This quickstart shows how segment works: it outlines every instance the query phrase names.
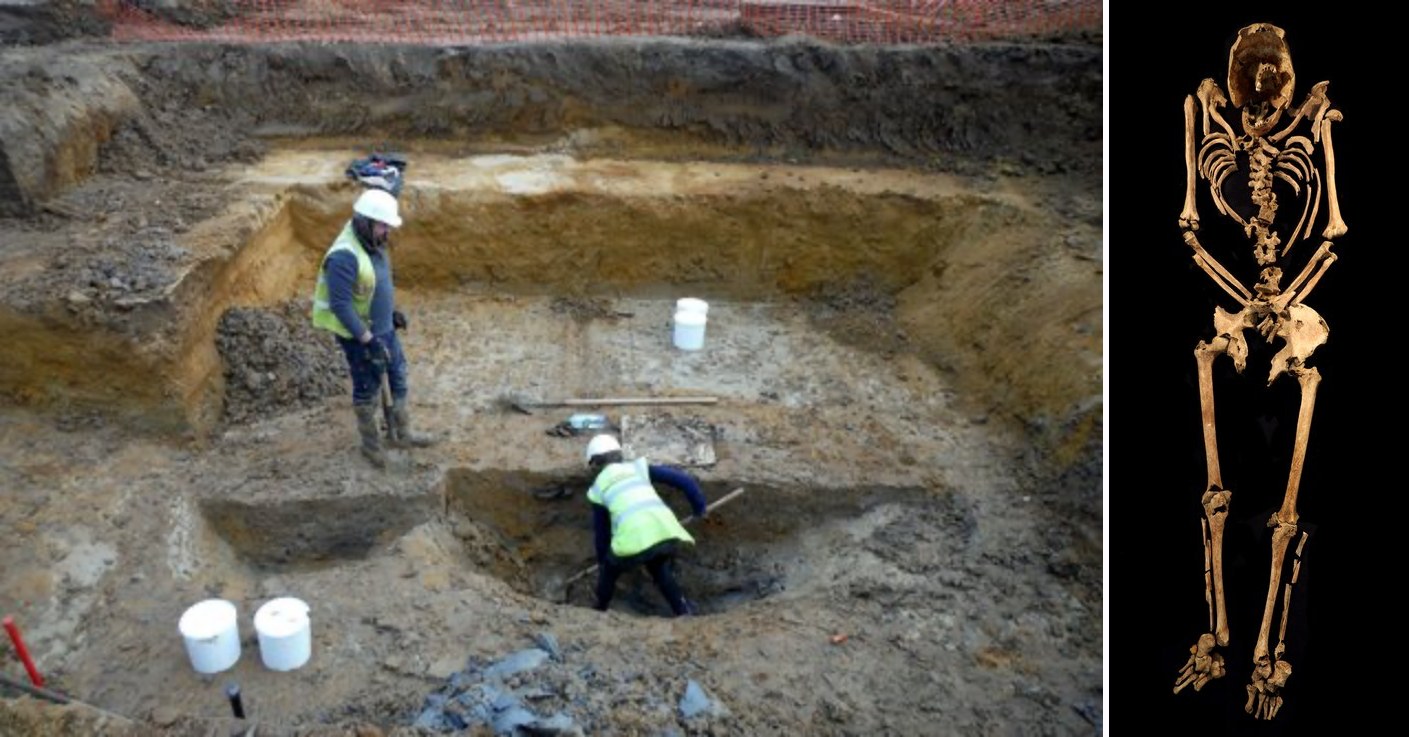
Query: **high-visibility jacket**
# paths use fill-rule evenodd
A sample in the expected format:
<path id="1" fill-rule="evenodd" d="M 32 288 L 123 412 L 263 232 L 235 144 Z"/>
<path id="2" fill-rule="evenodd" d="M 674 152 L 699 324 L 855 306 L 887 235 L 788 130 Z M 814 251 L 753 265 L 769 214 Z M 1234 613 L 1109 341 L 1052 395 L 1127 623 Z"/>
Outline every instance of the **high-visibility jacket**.
<path id="1" fill-rule="evenodd" d="M 610 517 L 612 535 L 611 552 L 619 558 L 629 557 L 668 539 L 674 539 L 689 543 L 695 542 L 651 485 L 648 464 L 645 458 L 638 458 L 634 462 L 610 463 L 598 475 L 587 495 L 588 501 L 605 507 Z"/>
<path id="2" fill-rule="evenodd" d="M 343 325 L 331 309 L 326 276 L 327 258 L 339 251 L 349 251 L 355 255 L 358 265 L 358 275 L 352 297 L 354 312 L 370 326 L 370 311 L 373 293 L 376 285 L 376 273 L 370 257 L 354 233 L 350 220 L 325 254 L 319 272 L 313 300 L 312 321 L 315 327 L 326 329 L 346 339 L 354 338 L 349 328 Z"/>

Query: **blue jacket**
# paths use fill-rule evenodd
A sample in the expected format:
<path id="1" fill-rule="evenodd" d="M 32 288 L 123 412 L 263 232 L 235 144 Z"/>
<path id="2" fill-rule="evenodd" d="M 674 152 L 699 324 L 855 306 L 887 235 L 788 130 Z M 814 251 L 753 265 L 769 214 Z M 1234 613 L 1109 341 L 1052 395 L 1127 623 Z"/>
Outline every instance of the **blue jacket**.
<path id="1" fill-rule="evenodd" d="M 355 339 L 362 335 L 364 328 L 362 320 L 356 314 L 352 301 L 353 290 L 357 280 L 358 269 L 356 256 L 350 252 L 338 251 L 327 257 L 326 270 L 330 309 L 343 325 L 351 332 Z M 394 290 L 391 267 L 385 248 L 367 248 L 363 245 L 370 258 L 376 275 L 376 283 L 370 308 L 371 332 L 375 335 L 384 335 L 393 331 Z"/>
<path id="2" fill-rule="evenodd" d="M 704 496 L 695 480 L 688 474 L 670 467 L 657 465 L 648 465 L 651 484 L 663 484 L 675 487 L 686 495 L 691 505 L 694 515 L 698 517 L 704 514 L 707 506 Z M 606 560 L 610 549 L 611 535 L 610 517 L 605 506 L 592 503 L 594 534 L 594 542 L 597 560 L 601 563 Z"/>

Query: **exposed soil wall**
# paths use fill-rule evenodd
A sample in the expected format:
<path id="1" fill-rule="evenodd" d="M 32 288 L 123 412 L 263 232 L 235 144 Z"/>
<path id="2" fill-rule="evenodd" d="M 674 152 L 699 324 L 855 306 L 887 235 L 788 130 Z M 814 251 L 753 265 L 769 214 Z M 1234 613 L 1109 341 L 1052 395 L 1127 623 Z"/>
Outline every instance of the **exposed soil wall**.
<path id="1" fill-rule="evenodd" d="M 123 63 L 111 64 L 103 59 L 82 54 L 64 55 L 47 49 L 34 51 L 35 58 L 14 54 L 0 56 L 0 74 L 8 81 L 0 90 L 0 162 L 0 216 L 33 213 L 38 204 L 89 177 L 98 167 L 100 147 L 112 137 L 113 131 L 137 115 L 142 102 L 132 88 L 115 74 Z"/>
<path id="2" fill-rule="evenodd" d="M 27 208 L 72 181 L 61 156 L 50 162 L 47 153 L 66 145 L 44 138 L 77 127 L 104 110 L 103 120 L 137 126 L 150 146 L 173 166 L 192 165 L 194 156 L 169 155 L 170 142 L 188 140 L 206 161 L 236 155 L 230 139 L 252 134 L 305 136 L 352 135 L 366 140 L 410 138 L 531 140 L 589 127 L 618 126 L 736 147 L 744 154 L 818 161 L 830 152 L 887 156 L 930 168 L 973 168 L 1000 159 L 1045 172 L 1101 170 L 1100 51 L 1078 46 L 984 46 L 912 49 L 822 46 L 799 42 L 621 41 L 458 48 L 312 46 L 182 46 L 170 48 L 46 52 L 3 60 L 6 76 L 33 79 L 38 94 L 19 88 L 0 94 L 0 122 L 8 167 L 0 181 L 14 181 Z M 77 84 L 73 97 L 85 103 L 56 122 L 52 97 Z"/>
<path id="3" fill-rule="evenodd" d="M 106 35 L 110 30 L 110 23 L 96 11 L 93 0 L 21 0 L 0 5 L 0 45 L 34 45 L 49 44 L 77 37 Z"/>

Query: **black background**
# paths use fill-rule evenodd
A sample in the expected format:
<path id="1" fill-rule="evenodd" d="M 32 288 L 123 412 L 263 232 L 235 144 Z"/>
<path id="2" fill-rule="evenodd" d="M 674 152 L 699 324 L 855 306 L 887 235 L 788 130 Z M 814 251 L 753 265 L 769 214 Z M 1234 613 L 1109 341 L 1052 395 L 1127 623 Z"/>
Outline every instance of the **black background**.
<path id="1" fill-rule="evenodd" d="M 1391 552 L 1404 534 L 1399 469 L 1409 450 L 1397 448 L 1401 372 L 1393 355 L 1401 351 L 1405 326 L 1397 299 L 1409 260 L 1396 226 L 1409 188 L 1395 183 L 1409 138 L 1399 133 L 1394 95 L 1403 93 L 1409 41 L 1371 16 L 1324 3 L 1318 13 L 1290 11 L 1280 5 L 1184 4 L 1130 8 L 1109 19 L 1108 54 L 1108 498 L 1108 718 L 1119 735 L 1150 728 L 1196 730 L 1198 734 L 1308 734 L 1397 715 L 1405 678 L 1390 673 L 1401 657 L 1404 617 L 1393 607 L 1409 557 Z M 1298 382 L 1288 374 L 1267 385 L 1271 348 L 1253 331 L 1244 333 L 1253 352 L 1241 376 L 1226 356 L 1215 361 L 1216 416 L 1223 484 L 1233 492 L 1223 544 L 1231 643 L 1223 652 L 1229 674 L 1198 691 L 1172 692 L 1175 677 L 1206 624 L 1199 504 L 1206 480 L 1194 346 L 1211 338 L 1214 305 L 1235 313 L 1239 306 L 1194 265 L 1178 225 L 1185 185 L 1183 103 L 1209 77 L 1226 91 L 1228 54 L 1239 29 L 1257 21 L 1283 27 L 1296 76 L 1293 105 L 1299 105 L 1314 82 L 1329 81 L 1327 96 L 1345 118 L 1333 127 L 1339 197 L 1348 232 L 1336 241 L 1337 260 L 1305 302 L 1329 323 L 1329 339 L 1308 361 L 1322 372 L 1298 503 L 1301 528 L 1310 532 L 1293 598 L 1285 659 L 1293 665 L 1282 711 L 1269 723 L 1243 712 L 1270 569 L 1271 531 L 1265 525 L 1285 493 L 1300 396 Z M 1239 230 L 1219 229 L 1222 217 L 1200 189 L 1201 242 L 1249 287 L 1255 280 L 1248 243 Z M 1307 257 L 1319 245 L 1325 205 L 1309 240 L 1299 242 L 1288 258 Z M 1284 269 L 1283 286 L 1301 270 L 1299 262 Z M 1224 118 L 1240 132 L 1238 114 L 1225 107 Z M 1275 647 L 1278 621 L 1274 619 L 1269 647 Z"/>

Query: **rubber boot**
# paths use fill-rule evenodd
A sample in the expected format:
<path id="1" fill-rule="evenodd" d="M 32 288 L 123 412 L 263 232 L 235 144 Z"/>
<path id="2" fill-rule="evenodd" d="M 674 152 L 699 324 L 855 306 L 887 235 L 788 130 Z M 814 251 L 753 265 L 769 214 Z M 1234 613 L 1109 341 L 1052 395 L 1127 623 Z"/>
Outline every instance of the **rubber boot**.
<path id="1" fill-rule="evenodd" d="M 378 468 L 386 468 L 386 456 L 381 444 L 380 435 L 376 414 L 378 408 L 374 405 L 354 405 L 358 423 L 358 429 L 361 439 L 361 453 L 371 463 Z"/>
<path id="2" fill-rule="evenodd" d="M 423 448 L 432 446 L 437 441 L 433 436 L 415 433 L 411 427 L 406 397 L 394 399 L 392 407 L 392 418 L 395 428 L 394 439 L 388 443 L 394 447 L 404 448 L 409 447 Z"/>

